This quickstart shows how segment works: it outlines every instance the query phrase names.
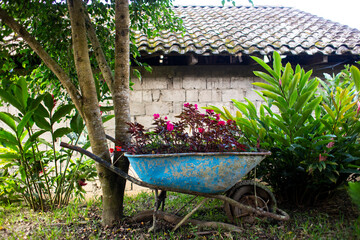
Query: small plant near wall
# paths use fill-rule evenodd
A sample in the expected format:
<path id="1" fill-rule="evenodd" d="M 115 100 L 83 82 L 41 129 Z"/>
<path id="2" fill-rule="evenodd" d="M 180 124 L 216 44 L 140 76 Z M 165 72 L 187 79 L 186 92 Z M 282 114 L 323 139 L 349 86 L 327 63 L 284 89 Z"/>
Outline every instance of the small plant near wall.
<path id="1" fill-rule="evenodd" d="M 96 176 L 96 171 L 92 160 L 88 160 L 80 156 L 75 159 L 72 151 L 60 150 L 57 143 L 60 138 L 67 135 L 72 143 L 81 143 L 88 147 L 87 139 L 83 136 L 84 126 L 82 119 L 74 110 L 74 106 L 70 104 L 61 105 L 51 94 L 47 93 L 31 97 L 25 79 L 21 77 L 6 88 L 0 88 L 0 96 L 4 104 L 8 104 L 15 109 L 17 113 L 0 112 L 0 121 L 4 124 L 0 131 L 0 201 L 9 202 L 22 199 L 34 210 L 47 210 L 67 204 L 71 197 L 83 197 L 85 190 L 81 187 L 86 185 L 86 181 L 91 180 Z M 57 122 L 64 122 L 65 118 L 70 120 L 70 127 L 56 127 Z M 49 141 L 41 138 L 45 134 L 50 136 Z"/>
<path id="2" fill-rule="evenodd" d="M 274 61 L 272 68 L 259 58 L 253 57 L 268 73 L 255 71 L 255 75 L 263 79 L 265 81 L 253 83 L 262 90 L 256 91 L 264 101 L 258 111 L 252 102 L 246 99 L 246 103 L 233 99 L 234 106 L 239 110 L 235 116 L 214 106 L 208 107 L 218 113 L 225 119 L 234 120 L 242 131 L 245 139 L 250 143 L 271 151 L 272 155 L 262 162 L 257 169 L 257 177 L 270 184 L 280 198 L 296 204 L 313 204 L 319 200 L 324 199 L 339 186 L 343 186 L 349 178 L 353 178 L 359 174 L 360 160 L 360 147 L 358 141 L 360 130 L 358 93 L 355 87 L 360 81 L 353 73 L 355 68 L 347 68 L 336 76 L 326 75 L 326 81 L 316 78 L 311 78 L 312 71 L 305 72 L 298 64 L 295 69 L 288 63 L 283 67 L 280 56 L 276 51 L 273 56 Z"/>

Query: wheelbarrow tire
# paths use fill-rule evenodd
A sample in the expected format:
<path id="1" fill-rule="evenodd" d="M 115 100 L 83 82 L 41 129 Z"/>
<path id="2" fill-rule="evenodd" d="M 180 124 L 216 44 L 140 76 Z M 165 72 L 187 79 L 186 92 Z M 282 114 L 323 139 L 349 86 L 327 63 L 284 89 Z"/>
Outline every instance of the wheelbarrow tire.
<path id="1" fill-rule="evenodd" d="M 276 200 L 272 192 L 264 185 L 258 182 L 251 180 L 245 180 L 238 183 L 231 188 L 227 193 L 227 197 L 231 198 L 236 201 L 243 204 L 248 206 L 266 211 L 275 213 L 277 211 L 277 207 Z M 244 222 L 252 223 L 259 219 L 255 214 L 248 212 L 233 206 L 226 202 L 225 201 L 224 207 L 226 214 L 231 223 L 238 224 Z"/>

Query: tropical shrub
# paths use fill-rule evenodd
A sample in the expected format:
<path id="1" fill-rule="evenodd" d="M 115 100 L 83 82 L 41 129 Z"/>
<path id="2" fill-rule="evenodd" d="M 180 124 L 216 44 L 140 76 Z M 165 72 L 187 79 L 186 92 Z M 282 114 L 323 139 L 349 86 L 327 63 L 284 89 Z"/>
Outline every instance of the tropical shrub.
<path id="1" fill-rule="evenodd" d="M 25 78 L 21 77 L 12 83 L 0 89 L 0 96 L 4 104 L 9 104 L 19 112 L 13 114 L 5 112 L 0 112 L 0 120 L 6 128 L 0 128 L 0 200 L 10 202 L 20 198 L 26 201 L 33 210 L 44 210 L 67 204 L 72 196 L 83 196 L 84 191 L 81 186 L 86 185 L 85 179 L 90 180 L 95 177 L 96 173 L 93 162 L 82 157 L 74 158 L 72 151 L 60 150 L 57 143 L 58 139 L 68 134 L 71 143 L 83 143 L 85 147 L 89 145 L 87 139 L 83 136 L 84 124 L 79 114 L 75 114 L 74 106 L 70 104 L 59 105 L 52 95 L 48 93 L 32 96 L 29 92 Z M 57 123 L 63 121 L 70 117 L 70 127 L 56 127 Z M 45 133 L 50 137 L 50 143 L 40 137 Z"/>
<path id="2" fill-rule="evenodd" d="M 360 131 L 358 100 L 352 75 L 347 69 L 333 77 L 327 76 L 326 82 L 316 78 L 311 78 L 312 71 L 305 72 L 298 64 L 294 70 L 289 63 L 282 67 L 280 55 L 275 52 L 273 56 L 273 68 L 260 59 L 253 57 L 268 73 L 256 71 L 253 73 L 265 81 L 253 83 L 262 90 L 257 92 L 262 98 L 264 102 L 257 111 L 256 107 L 247 98 L 245 103 L 233 99 L 233 104 L 239 110 L 234 117 L 227 110 L 223 111 L 213 106 L 208 108 L 220 113 L 223 118 L 234 120 L 242 131 L 245 139 L 251 144 L 255 144 L 259 147 L 271 150 L 272 154 L 262 162 L 256 170 L 256 176 L 269 183 L 273 188 L 278 197 L 296 204 L 313 204 L 318 200 L 326 198 L 334 190 L 345 183 L 348 178 L 358 173 L 360 153 L 359 149 L 358 138 Z M 319 88 L 322 83 L 323 89 Z"/>

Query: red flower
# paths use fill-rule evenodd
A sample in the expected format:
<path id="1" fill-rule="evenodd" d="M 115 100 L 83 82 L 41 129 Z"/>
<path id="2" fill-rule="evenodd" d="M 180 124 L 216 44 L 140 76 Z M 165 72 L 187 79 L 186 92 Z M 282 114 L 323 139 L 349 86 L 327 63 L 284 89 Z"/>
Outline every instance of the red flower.
<path id="1" fill-rule="evenodd" d="M 53 99 L 53 105 L 55 108 L 55 106 L 57 102 L 57 100 L 55 99 L 53 94 L 51 95 Z"/>
<path id="2" fill-rule="evenodd" d="M 174 125 L 169 122 L 171 121 L 168 121 L 167 124 L 167 129 L 168 131 L 172 131 L 174 129 Z"/>
<path id="3" fill-rule="evenodd" d="M 217 125 L 222 126 L 226 125 L 225 124 L 225 122 L 223 121 L 219 121 L 217 124 Z"/>
<path id="4" fill-rule="evenodd" d="M 202 133 L 206 130 L 203 128 L 198 128 L 199 133 L 203 134 Z"/>
<path id="5" fill-rule="evenodd" d="M 206 111 L 209 115 L 210 114 L 214 113 L 214 110 L 208 109 L 206 109 Z"/>
<path id="6" fill-rule="evenodd" d="M 103 113 L 100 109 L 100 113 L 102 116 Z M 102 105 L 99 105 L 99 110 L 101 106 Z"/>
<path id="7" fill-rule="evenodd" d="M 122 148 L 119 146 L 115 146 L 116 151 L 122 151 Z"/>
<path id="8" fill-rule="evenodd" d="M 79 179 L 78 182 L 79 185 L 81 186 L 85 186 L 88 184 L 84 182 L 87 180 L 83 179 Z"/>
<path id="9" fill-rule="evenodd" d="M 113 153 L 115 151 L 113 150 L 115 149 L 111 148 L 109 149 L 110 153 Z"/>
<path id="10" fill-rule="evenodd" d="M 220 114 L 218 114 L 214 115 L 216 116 L 216 120 L 219 121 L 220 119 Z"/>

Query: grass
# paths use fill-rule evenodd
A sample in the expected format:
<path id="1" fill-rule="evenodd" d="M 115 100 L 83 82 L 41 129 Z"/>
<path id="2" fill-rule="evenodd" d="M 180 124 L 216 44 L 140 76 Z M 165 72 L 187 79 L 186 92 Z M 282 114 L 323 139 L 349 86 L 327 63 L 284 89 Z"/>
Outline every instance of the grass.
<path id="1" fill-rule="evenodd" d="M 352 213 L 356 209 L 348 201 L 344 201 L 344 196 L 339 196 L 338 201 L 325 203 L 315 208 L 286 208 L 292 219 L 287 222 L 277 222 L 266 220 L 261 221 L 255 224 L 242 224 L 243 231 L 239 233 L 226 232 L 221 230 L 199 229 L 195 226 L 183 226 L 177 232 L 172 232 L 172 225 L 165 222 L 160 222 L 158 231 L 154 233 L 147 233 L 147 229 L 151 226 L 150 222 L 131 224 L 125 219 L 112 228 L 101 226 L 101 199 L 93 199 L 85 203 L 73 202 L 66 207 L 49 212 L 34 212 L 21 205 L 0 206 L 0 235 L 7 239 L 355 239 L 360 237 L 360 226 L 357 213 Z M 125 198 L 125 207 L 124 212 L 126 216 L 132 216 L 143 210 L 152 209 L 154 204 L 153 193 L 140 193 L 139 195 Z M 193 218 L 201 220 L 221 221 L 226 222 L 227 220 L 220 201 L 209 199 L 205 205 L 197 211 Z M 178 210 L 184 202 L 191 200 L 192 196 L 175 193 L 168 193 L 166 205 L 166 211 L 172 213 Z M 203 199 L 199 196 L 190 204 L 177 214 L 184 215 Z"/>

